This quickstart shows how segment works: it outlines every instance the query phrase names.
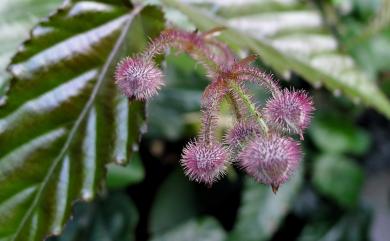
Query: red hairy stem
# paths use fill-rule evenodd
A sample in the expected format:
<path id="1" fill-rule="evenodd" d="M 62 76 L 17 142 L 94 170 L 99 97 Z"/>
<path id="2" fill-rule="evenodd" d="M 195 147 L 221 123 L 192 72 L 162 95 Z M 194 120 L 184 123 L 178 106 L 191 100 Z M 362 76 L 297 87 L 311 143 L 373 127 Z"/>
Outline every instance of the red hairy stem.
<path id="1" fill-rule="evenodd" d="M 240 93 L 237 91 L 233 88 L 230 88 L 229 91 L 234 99 L 236 104 L 236 107 L 239 111 L 243 119 L 244 118 L 249 119 L 253 117 L 253 113 L 251 113 L 250 109 L 249 111 L 247 105 L 240 94 L 244 94 L 253 104 L 253 101 L 250 94 L 249 94 L 247 89 L 243 85 L 239 83 L 235 83 L 237 88 L 239 88 L 241 92 Z M 230 85 L 232 85 L 231 82 Z"/>
<path id="2" fill-rule="evenodd" d="M 261 86 L 267 90 L 270 91 L 273 96 L 279 95 L 280 93 L 280 88 L 277 80 L 271 75 L 266 74 L 265 72 L 257 68 L 247 65 L 246 66 L 240 65 L 236 65 L 235 67 L 235 71 L 237 71 L 239 76 L 240 76 L 238 80 L 239 82 L 248 81 L 255 83 Z"/>
<path id="3" fill-rule="evenodd" d="M 173 48 L 184 52 L 188 54 L 202 65 L 206 70 L 209 76 L 215 76 L 219 69 L 218 64 L 215 63 L 212 50 L 205 40 L 202 34 L 194 32 L 187 32 L 179 30 L 173 29 L 167 29 L 161 33 L 159 37 L 152 41 L 147 49 L 142 54 L 145 58 L 152 59 L 157 55 L 162 54 L 165 50 L 169 48 Z"/>
<path id="4" fill-rule="evenodd" d="M 230 49 L 227 45 L 213 39 L 208 39 L 206 40 L 208 44 L 215 47 L 222 55 L 217 54 L 213 56 L 213 60 L 220 65 L 220 68 L 227 68 L 231 66 L 234 63 L 235 59 L 233 52 Z"/>
<path id="5" fill-rule="evenodd" d="M 218 26 L 220 27 L 216 27 L 202 33 L 201 34 L 204 38 L 208 38 L 218 34 L 227 29 L 227 28 L 223 26 Z"/>
<path id="6" fill-rule="evenodd" d="M 232 91 L 229 91 L 227 95 L 227 98 L 231 105 L 233 110 L 233 112 L 235 115 L 237 120 L 241 120 L 243 117 L 245 113 L 242 112 L 242 110 L 239 105 L 240 105 L 239 102 L 240 100 L 236 97 Z"/>
<path id="7" fill-rule="evenodd" d="M 215 138 L 215 131 L 217 126 L 218 116 L 220 105 L 224 97 L 228 92 L 228 87 L 227 89 L 226 84 L 222 78 L 215 80 L 207 86 L 202 96 L 201 104 L 202 118 L 201 125 L 202 125 L 200 133 L 200 140 L 201 140 L 208 144 L 213 142 Z"/>
<path id="8" fill-rule="evenodd" d="M 240 99 L 248 112 L 249 116 L 254 118 L 261 127 L 265 135 L 268 135 L 269 129 L 267 124 L 264 119 L 262 114 L 251 99 L 252 99 L 252 97 L 246 93 L 245 93 L 243 88 L 238 83 L 231 81 L 230 83 L 229 81 L 229 86 L 233 92 L 237 94 L 237 95 Z"/>
<path id="9" fill-rule="evenodd" d="M 299 134 L 303 140 L 303 132 L 309 125 L 314 108 L 312 100 L 305 91 L 281 90 L 277 81 L 262 70 L 250 65 L 256 60 L 256 56 L 252 55 L 238 61 L 231 49 L 225 44 L 216 40 L 212 37 L 224 28 L 216 28 L 204 33 L 189 32 L 173 29 L 168 29 L 162 32 L 159 37 L 153 40 L 143 54 L 122 60 L 117 66 L 115 77 L 116 84 L 125 96 L 131 99 L 146 101 L 158 93 L 160 89 L 164 84 L 162 71 L 158 68 L 153 60 L 156 55 L 161 54 L 170 47 L 187 54 L 204 67 L 211 82 L 204 91 L 201 102 L 201 128 L 199 136 L 196 141 L 189 143 L 183 151 L 181 163 L 187 176 L 192 180 L 204 183 L 209 186 L 223 175 L 230 160 L 237 160 L 246 172 L 260 182 L 271 186 L 275 193 L 280 184 L 284 183 L 297 167 L 302 156 L 299 144 L 285 134 Z M 226 97 L 229 101 L 238 120 L 233 127 L 224 137 L 226 147 L 218 141 L 215 134 L 221 102 Z M 253 100 L 245 85 L 249 82 L 256 83 L 270 92 L 272 96 L 267 102 L 265 108 L 260 109 Z"/>

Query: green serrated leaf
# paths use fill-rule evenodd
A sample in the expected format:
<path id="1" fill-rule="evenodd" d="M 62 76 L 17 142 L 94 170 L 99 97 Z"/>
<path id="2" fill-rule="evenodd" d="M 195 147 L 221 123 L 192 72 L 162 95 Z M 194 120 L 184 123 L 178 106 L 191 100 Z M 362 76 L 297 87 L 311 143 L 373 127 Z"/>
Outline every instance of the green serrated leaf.
<path id="1" fill-rule="evenodd" d="M 262 1 L 258 2 L 250 0 L 246 1 L 236 1 L 232 0 L 224 1 L 194 1 L 198 3 L 212 4 L 205 7 L 184 4 L 177 0 L 160 0 L 164 5 L 177 10 L 181 12 L 201 30 L 208 30 L 214 27 L 226 26 L 229 28 L 221 34 L 220 38 L 233 46 L 250 50 L 258 54 L 261 59 L 281 74 L 288 76 L 290 71 L 294 71 L 303 77 L 314 86 L 325 86 L 337 95 L 343 93 L 355 102 L 362 102 L 378 110 L 390 118 L 390 103 L 383 93 L 379 90 L 375 82 L 359 69 L 352 58 L 338 51 L 337 41 L 322 24 L 320 13 L 308 4 L 303 4 L 299 0 L 284 2 Z M 242 11 L 243 8 L 250 9 L 250 12 Z M 215 10 L 210 13 L 210 9 Z"/>
<path id="2" fill-rule="evenodd" d="M 28 37 L 28 31 L 33 25 L 37 23 L 39 17 L 43 17 L 55 9 L 63 0 L 4 0 L 0 2 L 0 14 L 1 18 L 0 27 L 0 35 L 2 36 L 0 40 L 0 106 L 2 101 L 1 96 L 6 92 L 9 76 L 6 72 L 6 65 L 9 63 L 10 59 L 16 50 L 18 46 L 24 39 Z M 26 14 L 26 9 L 28 9 L 28 14 Z"/>
<path id="3" fill-rule="evenodd" d="M 356 206 L 364 178 L 362 169 L 351 160 L 345 157 L 338 155 L 328 155 L 320 155 L 315 161 L 313 173 L 313 184 L 321 193 L 336 201 L 340 206 L 347 208 L 352 208 Z"/>
<path id="4" fill-rule="evenodd" d="M 166 233 L 152 239 L 152 241 L 224 241 L 226 237 L 226 233 L 220 225 L 215 219 L 210 217 L 207 217 L 202 219 L 196 220 L 191 220 L 185 223 L 174 228 Z"/>
<path id="5" fill-rule="evenodd" d="M 196 207 L 196 201 L 194 189 L 192 185 L 184 175 L 182 170 L 177 170 L 172 173 L 162 185 L 159 190 L 156 197 L 151 211 L 149 228 L 154 237 L 157 237 L 163 233 L 175 228 L 176 227 L 195 216 L 197 212 Z"/>
<path id="6" fill-rule="evenodd" d="M 75 0 L 69 1 L 52 16 L 38 25 L 32 30 L 30 38 L 14 57 L 9 69 L 14 78 L 7 105 L 0 110 L 0 240 L 12 241 L 41 240 L 49 234 L 59 234 L 69 217 L 72 203 L 77 200 L 90 200 L 104 184 L 105 165 L 112 161 L 123 164 L 127 162 L 133 150 L 137 149 L 139 134 L 144 129 L 144 104 L 139 102 L 130 103 L 118 93 L 112 79 L 114 66 L 120 57 L 140 51 L 146 44 L 149 38 L 156 36 L 163 27 L 163 19 L 161 11 L 153 7 L 138 6 L 133 9 L 128 9 L 121 0 L 105 1 L 85 1 Z"/>
<path id="7" fill-rule="evenodd" d="M 242 240 L 249 241 L 262 241 L 269 240 L 276 231 L 283 219 L 287 214 L 296 195 L 302 183 L 303 173 L 301 168 L 291 179 L 289 182 L 281 186 L 276 195 L 274 194 L 269 186 L 260 185 L 249 178 L 245 180 L 245 189 L 242 198 L 241 205 L 238 212 L 238 217 L 233 230 L 229 238 L 229 241 L 238 241 Z"/>

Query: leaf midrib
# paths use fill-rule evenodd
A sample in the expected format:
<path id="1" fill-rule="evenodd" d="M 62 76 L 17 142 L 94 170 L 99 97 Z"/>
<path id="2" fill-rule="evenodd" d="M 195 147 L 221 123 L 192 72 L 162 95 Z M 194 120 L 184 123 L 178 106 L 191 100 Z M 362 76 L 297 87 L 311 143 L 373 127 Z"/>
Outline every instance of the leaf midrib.
<path id="1" fill-rule="evenodd" d="M 294 70 L 308 81 L 314 85 L 317 83 L 323 84 L 331 89 L 343 89 L 348 96 L 352 97 L 357 96 L 361 98 L 369 105 L 376 108 L 389 118 L 390 118 L 390 104 L 385 95 L 374 86 L 376 97 L 374 98 L 368 94 L 359 91 L 359 86 L 351 86 L 343 82 L 338 81 L 333 77 L 319 69 L 315 69 L 311 66 L 297 59 L 285 55 L 271 46 L 263 42 L 261 42 L 241 32 L 230 27 L 227 27 L 227 30 L 221 34 L 221 38 L 226 42 L 242 47 L 248 48 L 256 52 L 262 51 L 262 60 L 282 73 L 289 70 Z M 196 7 L 192 6 L 191 7 L 176 0 L 161 0 L 163 5 L 175 8 L 182 12 L 202 30 L 204 30 L 213 26 L 225 26 L 223 20 L 215 16 L 211 16 L 205 13 Z M 267 58 L 270 56 L 276 56 L 281 61 L 273 60 L 276 58 Z M 309 78 L 310 75 L 315 75 L 317 78 Z M 328 81 L 320 81 L 325 79 Z"/>
<path id="2" fill-rule="evenodd" d="M 73 138 L 76 134 L 81 124 L 89 112 L 96 99 L 107 74 L 111 65 L 119 51 L 121 46 L 126 38 L 127 33 L 134 18 L 143 8 L 143 5 L 139 5 L 134 7 L 128 15 L 128 19 L 124 26 L 122 31 L 115 44 L 107 60 L 104 64 L 94 87 L 90 96 L 86 104 L 73 126 L 69 133 L 64 145 L 59 154 L 54 160 L 51 165 L 34 198 L 33 202 L 22 219 L 15 234 L 11 240 L 15 241 L 28 221 L 41 200 L 42 194 L 46 187 L 56 168 L 63 159 L 69 148 L 72 142 Z"/>

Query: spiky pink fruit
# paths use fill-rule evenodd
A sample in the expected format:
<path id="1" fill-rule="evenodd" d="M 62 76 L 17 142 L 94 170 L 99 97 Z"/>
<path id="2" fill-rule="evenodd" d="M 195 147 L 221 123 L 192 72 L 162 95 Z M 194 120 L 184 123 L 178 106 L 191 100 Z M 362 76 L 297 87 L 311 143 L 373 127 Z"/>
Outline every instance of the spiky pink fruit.
<path id="1" fill-rule="evenodd" d="M 239 155 L 239 160 L 241 165 L 250 176 L 254 177 L 256 181 L 272 186 L 273 190 L 276 191 L 280 185 L 286 182 L 291 174 L 297 169 L 301 158 L 301 152 L 299 144 L 290 138 L 282 137 L 276 135 L 272 135 L 268 137 L 258 137 L 249 143 Z"/>
<path id="2" fill-rule="evenodd" d="M 191 142 L 184 148 L 181 161 L 181 164 L 183 167 L 186 175 L 192 180 L 210 185 L 217 180 L 223 175 L 225 171 L 228 158 L 228 152 L 222 145 L 218 144 L 206 144 L 198 141 L 196 142 Z"/>
<path id="3" fill-rule="evenodd" d="M 291 133 L 299 134 L 303 140 L 303 131 L 309 126 L 313 110 L 314 110 L 312 99 L 308 96 L 306 92 L 302 91 L 291 91 L 284 89 L 280 94 L 276 95 L 271 99 L 267 103 L 264 112 L 265 117 L 269 124 L 275 128 L 284 131 Z"/>
<path id="4" fill-rule="evenodd" d="M 149 60 L 142 58 L 137 57 L 133 58 L 127 57 L 118 64 L 116 69 L 115 76 L 116 83 L 123 94 L 130 98 L 140 100 L 146 100 L 155 95 L 163 84 L 163 75 L 162 71 L 158 68 Z"/>
<path id="5" fill-rule="evenodd" d="M 255 138 L 256 136 L 261 134 L 261 132 L 258 125 L 252 121 L 241 121 L 236 123 L 233 127 L 228 133 L 225 138 L 227 144 L 231 147 L 236 150 L 241 148 L 245 143 L 251 139 Z"/>

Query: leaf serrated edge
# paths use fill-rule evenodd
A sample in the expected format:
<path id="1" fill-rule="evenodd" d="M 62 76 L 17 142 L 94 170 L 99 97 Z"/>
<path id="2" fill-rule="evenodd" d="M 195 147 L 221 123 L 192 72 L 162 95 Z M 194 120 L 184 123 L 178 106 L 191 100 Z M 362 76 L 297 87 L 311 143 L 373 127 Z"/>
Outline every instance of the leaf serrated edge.
<path id="1" fill-rule="evenodd" d="M 144 7 L 144 5 L 139 5 L 134 7 L 128 15 L 128 19 L 124 26 L 122 31 L 115 44 L 97 79 L 96 83 L 88 100 L 83 109 L 69 133 L 64 145 L 59 154 L 54 160 L 49 169 L 47 174 L 41 184 L 36 194 L 32 204 L 29 208 L 21 221 L 19 226 L 11 240 L 11 241 L 15 241 L 18 237 L 35 210 L 39 203 L 43 192 L 47 186 L 47 184 L 50 179 L 55 171 L 55 170 L 66 154 L 71 144 L 72 140 L 79 128 L 82 122 L 85 118 L 89 112 L 100 90 L 100 88 L 109 69 L 116 55 L 119 50 L 121 45 L 124 40 L 134 18 Z M 82 198 L 79 199 L 83 201 L 89 201 Z M 49 236 L 55 234 L 48 234 Z"/>
<path id="2" fill-rule="evenodd" d="M 284 55 L 272 47 L 251 37 L 247 36 L 241 32 L 225 25 L 222 19 L 212 16 L 193 6 L 189 7 L 188 5 L 176 0 L 161 0 L 163 6 L 174 8 L 178 10 L 188 17 L 196 26 L 202 30 L 215 26 L 224 26 L 228 29 L 221 34 L 221 38 L 225 40 L 225 42 L 250 49 L 255 52 L 263 56 L 262 60 L 277 70 L 281 73 L 292 69 L 303 77 L 314 86 L 322 83 L 331 90 L 343 90 L 346 96 L 354 100 L 354 97 L 359 97 L 369 106 L 374 108 L 382 113 L 388 118 L 390 118 L 390 103 L 388 99 L 378 88 L 373 82 L 372 85 L 375 91 L 375 98 L 366 94 L 362 94 L 358 88 L 354 88 L 336 79 L 328 74 L 313 68 L 313 67 L 296 59 L 293 59 Z M 283 66 L 270 58 L 266 56 L 274 56 L 276 55 L 284 61 Z M 312 78 L 308 77 L 315 71 L 316 78 Z M 244 37 L 238 38 L 234 37 L 242 35 Z"/>
<path id="3" fill-rule="evenodd" d="M 40 26 L 42 24 L 50 21 L 54 17 L 66 10 L 71 6 L 69 1 L 68 0 L 64 0 L 64 2 L 58 7 L 53 11 L 48 14 L 48 16 L 41 18 L 29 31 L 27 38 L 22 41 L 19 45 L 15 54 L 11 57 L 10 62 L 7 66 L 6 69 L 9 74 L 14 78 L 11 79 L 13 80 L 17 79 L 17 76 L 11 70 L 11 66 L 12 66 L 14 62 L 16 57 L 23 51 L 24 47 L 25 46 L 29 44 L 33 38 L 33 34 L 34 30 Z M 11 85 L 12 83 L 12 81 L 11 80 Z"/>
<path id="4" fill-rule="evenodd" d="M 17 77 L 10 69 L 15 59 L 23 50 L 23 46 L 28 45 L 28 44 L 31 40 L 33 37 L 33 33 L 36 28 L 43 23 L 50 21 L 53 17 L 66 10 L 70 5 L 70 0 L 63 0 L 63 3 L 54 10 L 49 13 L 46 17 L 40 18 L 40 20 L 29 30 L 28 35 L 18 46 L 14 55 L 10 58 L 9 62 L 6 66 L 5 68 L 6 72 L 11 76 L 6 77 L 2 83 L 0 81 L 0 107 L 1 107 L 6 104 L 6 100 L 8 92 L 10 91 L 11 87 L 15 81 L 16 81 Z"/>

